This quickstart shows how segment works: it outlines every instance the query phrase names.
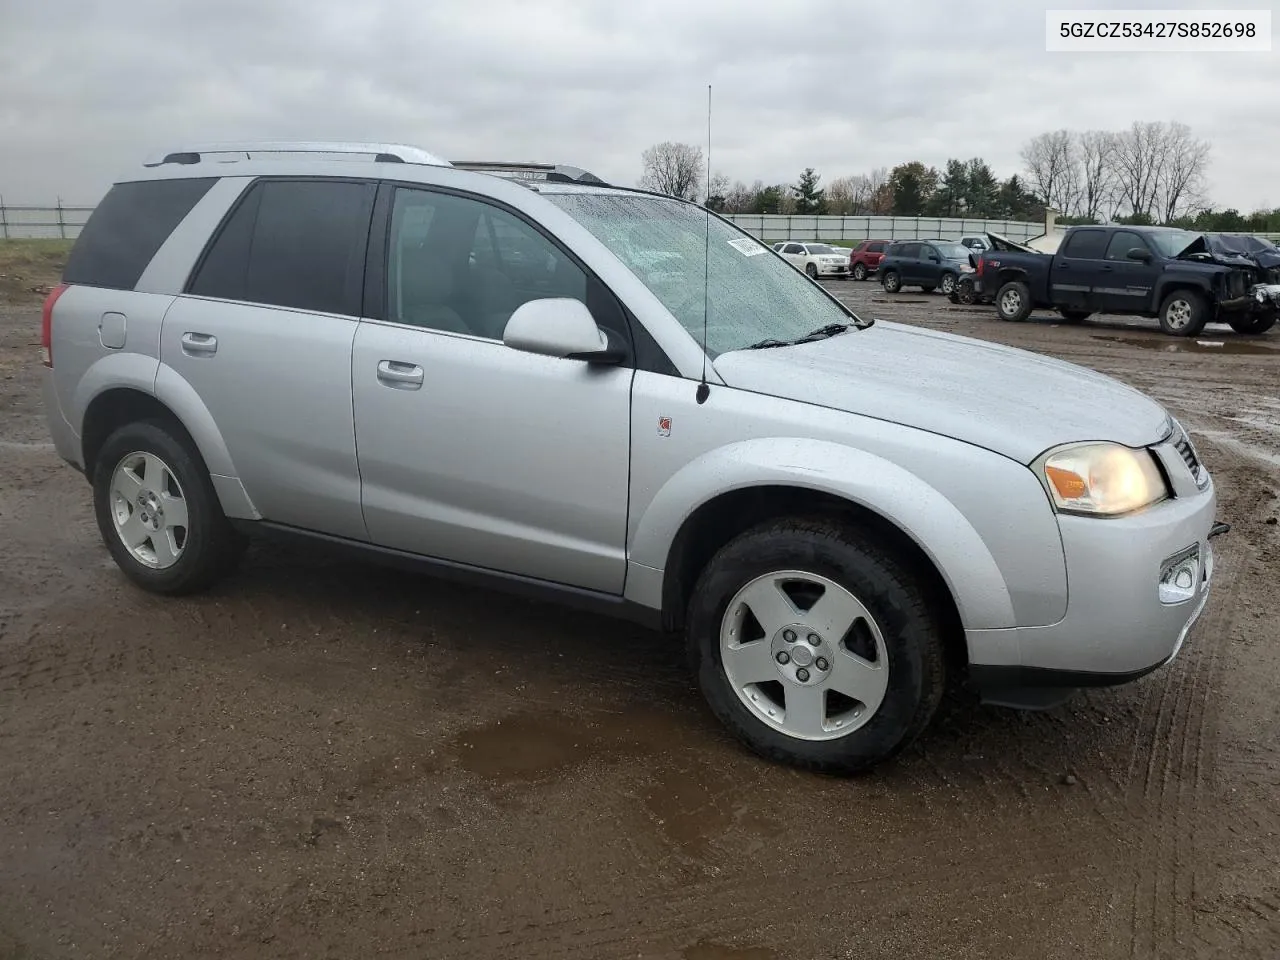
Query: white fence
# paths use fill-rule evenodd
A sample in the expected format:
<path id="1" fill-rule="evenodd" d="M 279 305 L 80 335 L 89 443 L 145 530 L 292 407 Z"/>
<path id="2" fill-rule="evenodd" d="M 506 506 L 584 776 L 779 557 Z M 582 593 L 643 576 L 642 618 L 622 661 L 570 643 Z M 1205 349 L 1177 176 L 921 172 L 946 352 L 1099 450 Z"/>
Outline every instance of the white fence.
<path id="1" fill-rule="evenodd" d="M 726 216 L 742 229 L 766 242 L 790 239 L 800 240 L 857 241 L 868 239 L 958 239 L 963 236 L 993 232 L 1022 243 L 1046 233 L 1044 222 L 977 219 L 875 216 L 832 216 L 731 214 Z"/>
<path id="2" fill-rule="evenodd" d="M 963 236 L 992 232 L 1022 243 L 1046 233 L 1045 222 L 949 218 L 870 216 L 831 216 L 730 214 L 726 217 L 748 233 L 766 242 L 791 239 L 857 242 L 864 239 L 958 239 Z M 0 196 L 0 239 L 19 238 L 76 238 L 93 210 L 93 206 L 56 204 L 52 206 L 6 205 Z M 1258 234 L 1276 240 L 1276 234 Z"/>

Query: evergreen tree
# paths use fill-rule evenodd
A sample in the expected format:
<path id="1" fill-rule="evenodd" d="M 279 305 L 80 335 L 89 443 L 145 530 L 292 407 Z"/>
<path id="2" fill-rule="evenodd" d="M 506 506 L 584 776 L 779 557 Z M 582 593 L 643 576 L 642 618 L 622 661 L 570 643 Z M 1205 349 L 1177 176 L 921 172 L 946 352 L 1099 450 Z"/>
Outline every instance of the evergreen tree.
<path id="1" fill-rule="evenodd" d="M 792 189 L 796 197 L 795 210 L 797 214 L 812 214 L 821 215 L 826 212 L 826 202 L 823 190 L 818 188 L 819 175 L 810 166 L 801 175 L 799 181 Z"/>

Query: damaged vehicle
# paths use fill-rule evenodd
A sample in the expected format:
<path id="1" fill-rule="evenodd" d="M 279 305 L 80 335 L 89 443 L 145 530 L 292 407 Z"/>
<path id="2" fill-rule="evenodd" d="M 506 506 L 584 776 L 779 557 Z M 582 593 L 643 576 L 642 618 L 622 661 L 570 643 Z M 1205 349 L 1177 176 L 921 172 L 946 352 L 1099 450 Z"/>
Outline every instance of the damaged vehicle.
<path id="1" fill-rule="evenodd" d="M 1262 238 L 1223 234 L 1202 234 L 1176 228 L 1118 225 L 1069 227 L 1057 252 L 1050 255 L 1025 248 L 990 251 L 982 256 L 976 274 L 983 290 L 990 290 L 1001 319 L 1023 321 L 1035 308 L 1054 308 L 1067 322 L 1078 323 L 1097 313 L 1158 318 L 1163 333 L 1187 337 L 1198 336 L 1208 322 L 1224 322 L 1240 334 L 1263 334 L 1280 318 L 1280 252 Z"/>
<path id="2" fill-rule="evenodd" d="M 967 305 L 992 303 L 994 299 L 994 291 L 989 285 L 984 287 L 982 280 L 982 259 L 984 255 L 996 251 L 1022 252 L 1034 254 L 1038 252 L 1030 247 L 993 232 L 988 232 L 982 235 L 962 238 L 961 242 L 971 248 L 970 260 L 975 272 L 962 275 L 949 295 L 950 302 Z"/>

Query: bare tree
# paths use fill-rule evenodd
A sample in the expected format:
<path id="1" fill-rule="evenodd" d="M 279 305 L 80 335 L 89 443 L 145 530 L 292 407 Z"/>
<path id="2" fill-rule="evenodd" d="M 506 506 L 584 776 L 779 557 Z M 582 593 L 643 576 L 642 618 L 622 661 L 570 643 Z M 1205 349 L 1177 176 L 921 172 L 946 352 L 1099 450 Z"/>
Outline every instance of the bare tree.
<path id="1" fill-rule="evenodd" d="M 730 179 L 722 173 L 711 174 L 707 190 L 707 196 L 703 198 L 703 202 L 709 205 L 713 209 L 724 209 L 727 205 L 727 195 L 730 188 Z"/>
<path id="2" fill-rule="evenodd" d="M 1204 187 L 1210 152 L 1210 144 L 1193 136 L 1189 127 L 1184 124 L 1173 122 L 1164 129 L 1162 139 L 1162 161 L 1160 165 L 1156 196 L 1161 221 L 1167 223 L 1195 210 L 1205 202 Z"/>
<path id="3" fill-rule="evenodd" d="M 757 191 L 748 186 L 741 181 L 736 181 L 728 190 L 725 196 L 725 211 L 732 213 L 747 213 L 751 212 Z"/>
<path id="4" fill-rule="evenodd" d="M 671 142 L 665 142 L 651 146 L 642 153 L 643 174 L 639 182 L 642 187 L 661 193 L 690 200 L 697 199 L 704 169 L 703 154 L 701 148 L 687 144 Z"/>
<path id="5" fill-rule="evenodd" d="M 1101 220 L 1116 192 L 1116 180 L 1114 163 L 1115 135 L 1107 131 L 1091 130 L 1077 136 L 1076 145 L 1080 168 L 1080 186 L 1076 207 L 1076 214 L 1094 220 Z"/>
<path id="6" fill-rule="evenodd" d="M 1037 135 L 1023 147 L 1021 154 L 1032 188 L 1047 204 L 1068 213 L 1075 205 L 1080 185 L 1079 165 L 1075 145 L 1075 139 L 1068 130 L 1062 129 Z"/>
<path id="7" fill-rule="evenodd" d="M 850 176 L 833 179 L 826 185 L 824 193 L 828 212 L 834 215 L 842 215 L 854 213 L 856 189 L 855 182 L 858 178 Z"/>
<path id="8" fill-rule="evenodd" d="M 1138 217 L 1153 218 L 1163 175 L 1166 126 L 1160 122 L 1141 122 L 1135 121 L 1128 130 L 1115 135 L 1113 156 L 1119 197 L 1129 212 Z"/>
<path id="9" fill-rule="evenodd" d="M 874 215 L 888 215 L 892 213 L 893 205 L 893 195 L 889 183 L 890 172 L 888 167 L 880 167 L 872 170 L 867 177 L 867 187 L 868 195 L 867 212 Z"/>

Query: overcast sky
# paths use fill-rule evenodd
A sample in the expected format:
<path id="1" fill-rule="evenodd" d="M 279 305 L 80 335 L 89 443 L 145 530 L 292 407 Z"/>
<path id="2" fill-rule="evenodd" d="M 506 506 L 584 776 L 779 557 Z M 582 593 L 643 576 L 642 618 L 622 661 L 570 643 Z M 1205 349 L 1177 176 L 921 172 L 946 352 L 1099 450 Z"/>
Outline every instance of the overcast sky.
<path id="1" fill-rule="evenodd" d="M 1213 143 L 1209 193 L 1216 203 L 1245 209 L 1280 205 L 1280 41 L 1271 53 L 1181 54 L 1046 54 L 1044 4 L 1015 0 L 237 0 L 0 0 L 0 191 L 9 203 L 92 202 L 152 149 L 220 139 L 362 139 L 413 143 L 450 158 L 551 160 L 583 166 L 608 180 L 632 184 L 639 176 L 641 150 L 660 140 L 706 141 L 706 84 L 713 84 L 713 168 L 735 179 L 794 182 L 806 165 L 827 179 L 913 159 L 940 166 L 950 157 L 983 156 L 1002 177 L 1020 171 L 1019 149 L 1028 138 L 1050 128 L 1123 128 L 1135 120 L 1179 120 Z M 1268 0 L 1196 1 L 1194 7 L 1266 7 Z M 1130 0 L 1129 6 L 1174 7 L 1190 4 Z M 1091 5 L 1057 0 L 1055 8 Z"/>

